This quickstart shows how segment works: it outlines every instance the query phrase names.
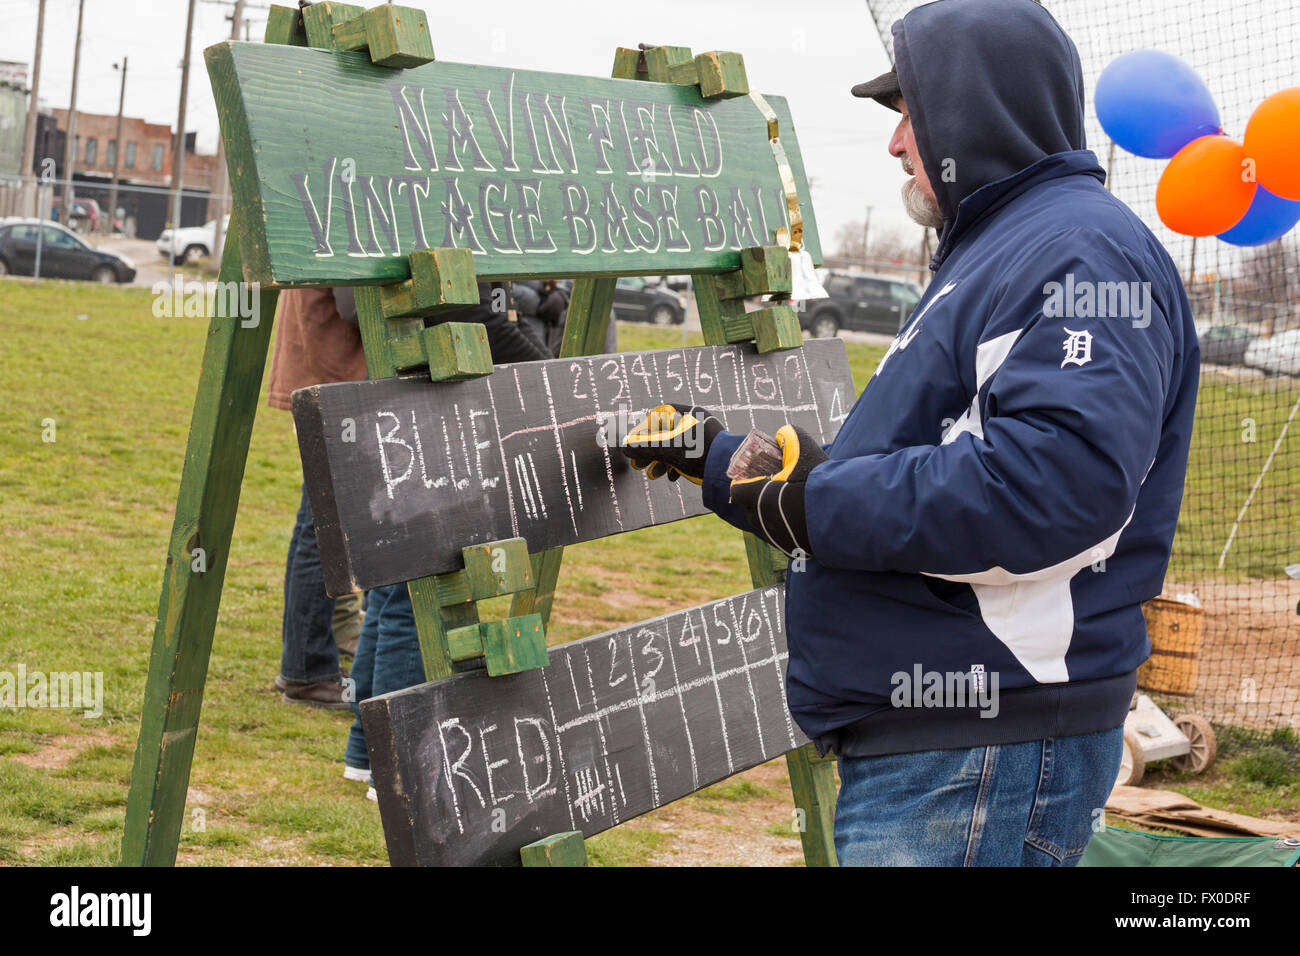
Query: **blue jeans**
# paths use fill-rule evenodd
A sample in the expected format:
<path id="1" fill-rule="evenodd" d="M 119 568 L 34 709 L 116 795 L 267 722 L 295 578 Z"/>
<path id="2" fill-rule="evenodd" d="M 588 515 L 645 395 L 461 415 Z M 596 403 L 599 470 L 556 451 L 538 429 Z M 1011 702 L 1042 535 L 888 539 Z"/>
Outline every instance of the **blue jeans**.
<path id="1" fill-rule="evenodd" d="M 332 628 L 335 601 L 326 594 L 315 530 L 304 484 L 301 501 L 287 556 L 284 584 L 284 610 L 282 622 L 282 646 L 281 675 L 287 683 L 301 684 L 340 679 L 341 674 L 338 652 Z"/>
<path id="2" fill-rule="evenodd" d="M 835 845 L 841 866 L 1075 866 L 1104 819 L 1103 808 L 1117 777 L 1121 758 L 1123 725 L 1106 731 L 1013 744 L 857 758 L 840 758 L 838 765 L 841 783 L 836 810 Z"/>
<path id="3" fill-rule="evenodd" d="M 358 705 L 362 700 L 425 682 L 425 671 L 408 590 L 405 583 L 371 589 L 368 593 L 366 614 L 359 638 L 350 675 L 355 682 L 352 706 L 356 718 L 349 732 L 345 754 L 345 764 L 350 767 L 369 769 L 369 760 Z"/>

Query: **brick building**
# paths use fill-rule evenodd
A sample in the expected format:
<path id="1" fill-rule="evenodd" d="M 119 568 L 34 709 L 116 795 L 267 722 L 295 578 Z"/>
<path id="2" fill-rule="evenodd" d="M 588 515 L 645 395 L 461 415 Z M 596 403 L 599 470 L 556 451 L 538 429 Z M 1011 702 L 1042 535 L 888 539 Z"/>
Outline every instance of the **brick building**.
<path id="1" fill-rule="evenodd" d="M 164 191 L 172 185 L 172 131 L 168 125 L 147 122 L 139 117 L 122 117 L 123 152 L 119 168 L 118 206 L 124 209 L 128 218 L 135 220 L 136 236 L 156 239 L 171 217 L 171 199 Z M 106 214 L 116 152 L 117 116 L 77 112 L 74 172 L 77 195 L 98 200 Z M 194 133 L 187 134 L 181 225 L 201 225 L 208 220 L 208 196 L 213 184 L 216 156 L 194 153 Z M 59 178 L 64 178 L 64 148 L 67 132 L 67 109 L 50 109 L 58 135 L 49 137 L 45 155 L 53 154 Z"/>

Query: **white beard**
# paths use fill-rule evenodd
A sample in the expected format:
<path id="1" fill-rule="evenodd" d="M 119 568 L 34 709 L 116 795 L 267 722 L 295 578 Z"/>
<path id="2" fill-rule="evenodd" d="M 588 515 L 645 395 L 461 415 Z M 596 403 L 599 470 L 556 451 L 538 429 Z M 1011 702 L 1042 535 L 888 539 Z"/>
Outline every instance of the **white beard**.
<path id="1" fill-rule="evenodd" d="M 909 217 L 922 226 L 937 229 L 941 229 L 943 225 L 943 216 L 936 202 L 926 195 L 921 189 L 915 178 L 910 178 L 904 182 L 901 191 L 906 211 Z"/>

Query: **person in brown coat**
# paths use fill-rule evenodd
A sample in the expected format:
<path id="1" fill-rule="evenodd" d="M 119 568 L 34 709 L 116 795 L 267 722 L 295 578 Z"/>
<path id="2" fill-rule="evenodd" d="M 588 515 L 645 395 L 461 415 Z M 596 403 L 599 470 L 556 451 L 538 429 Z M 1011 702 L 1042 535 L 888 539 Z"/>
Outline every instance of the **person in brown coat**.
<path id="1" fill-rule="evenodd" d="M 275 684 L 285 702 L 337 709 L 349 709 L 338 653 L 354 649 L 360 628 L 359 601 L 354 597 L 336 601 L 327 596 L 305 484 L 286 560 L 281 668 Z M 330 382 L 364 380 L 368 374 L 350 288 L 289 290 L 281 293 L 268 390 L 268 405 L 290 411 L 292 392 L 299 388 Z"/>

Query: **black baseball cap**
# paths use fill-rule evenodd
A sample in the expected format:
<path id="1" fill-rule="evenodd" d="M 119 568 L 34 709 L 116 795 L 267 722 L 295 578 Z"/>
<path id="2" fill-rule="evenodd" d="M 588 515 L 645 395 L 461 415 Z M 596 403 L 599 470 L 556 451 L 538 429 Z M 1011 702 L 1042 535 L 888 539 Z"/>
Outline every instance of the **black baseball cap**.
<path id="1" fill-rule="evenodd" d="M 866 82 L 855 85 L 850 90 L 855 97 L 872 98 L 882 105 L 901 113 L 899 109 L 894 105 L 893 101 L 901 92 L 896 69 L 890 71 Z"/>

